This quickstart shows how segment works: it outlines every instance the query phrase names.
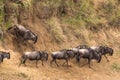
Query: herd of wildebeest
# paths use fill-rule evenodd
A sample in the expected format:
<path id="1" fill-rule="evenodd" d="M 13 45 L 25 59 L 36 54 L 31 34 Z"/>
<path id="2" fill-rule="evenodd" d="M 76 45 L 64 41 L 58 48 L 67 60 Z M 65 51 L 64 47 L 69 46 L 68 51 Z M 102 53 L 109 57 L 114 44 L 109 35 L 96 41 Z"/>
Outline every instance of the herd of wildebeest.
<path id="1" fill-rule="evenodd" d="M 29 59 L 30 61 L 35 60 L 36 60 L 36 66 L 37 68 L 37 64 L 40 59 L 42 63 L 42 65 L 44 65 L 43 62 L 45 60 L 47 61 L 49 57 L 49 55 L 51 55 L 51 59 L 52 59 L 50 62 L 50 66 L 52 66 L 53 62 L 58 66 L 59 66 L 57 62 L 57 60 L 65 60 L 64 64 L 63 62 L 64 66 L 66 63 L 68 67 L 68 61 L 71 59 L 75 59 L 76 61 L 76 63 L 80 63 L 80 60 L 81 58 L 89 60 L 88 61 L 89 67 L 91 67 L 90 64 L 91 60 L 93 59 L 97 61 L 99 64 L 102 58 L 103 55 L 109 63 L 109 61 L 106 55 L 107 54 L 109 54 L 111 57 L 113 54 L 113 49 L 107 46 L 91 46 L 83 45 L 79 45 L 76 47 L 67 49 L 63 49 L 58 51 L 49 53 L 45 51 L 38 51 L 28 52 L 24 52 L 22 56 L 21 57 L 20 63 L 19 66 L 20 68 L 21 64 L 24 64 L 25 65 L 26 60 Z M 7 32 L 9 32 L 15 36 L 13 37 L 21 38 L 23 41 L 24 43 L 24 41 L 31 40 L 35 43 L 36 43 L 38 38 L 37 34 L 34 33 L 30 30 L 25 28 L 24 26 L 16 24 L 17 25 L 11 26 L 13 27 L 8 28 Z M 0 51 L 0 64 L 2 63 L 5 58 L 10 59 L 10 52 Z"/>

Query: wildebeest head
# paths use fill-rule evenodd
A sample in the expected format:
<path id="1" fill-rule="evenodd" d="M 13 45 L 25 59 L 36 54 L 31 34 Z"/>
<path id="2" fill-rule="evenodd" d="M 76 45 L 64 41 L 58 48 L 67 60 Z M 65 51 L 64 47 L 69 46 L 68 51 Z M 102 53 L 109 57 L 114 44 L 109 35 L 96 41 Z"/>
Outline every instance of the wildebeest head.
<path id="1" fill-rule="evenodd" d="M 10 52 L 3 52 L 4 59 L 5 58 L 10 59 Z"/>
<path id="2" fill-rule="evenodd" d="M 106 47 L 105 50 L 105 52 L 109 54 L 111 57 L 113 54 L 113 49 L 109 47 Z"/>
<path id="3" fill-rule="evenodd" d="M 29 30 L 27 30 L 24 36 L 24 40 L 31 40 L 35 42 L 33 43 L 36 43 L 38 38 L 36 34 L 35 34 Z"/>

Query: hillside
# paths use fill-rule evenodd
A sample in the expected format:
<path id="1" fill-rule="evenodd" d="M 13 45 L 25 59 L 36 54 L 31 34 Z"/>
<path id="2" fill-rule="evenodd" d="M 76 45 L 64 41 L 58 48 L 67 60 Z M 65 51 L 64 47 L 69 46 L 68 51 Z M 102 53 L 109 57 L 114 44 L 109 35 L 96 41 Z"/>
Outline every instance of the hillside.
<path id="1" fill-rule="evenodd" d="M 0 76 L 1 74 L 0 80 L 97 80 L 119 80 L 120 78 L 120 62 L 119 64 L 120 56 L 119 52 L 120 50 L 120 26 L 119 22 L 120 18 L 120 1 L 118 0 L 1 0 L 0 3 L 0 28 L 3 33 L 0 43 L 0 49 L 4 51 L 9 50 L 10 50 L 11 55 L 11 59 L 9 60 L 5 59 L 3 64 L 1 64 L 0 69 Z M 95 60 L 92 63 L 92 69 L 87 67 L 89 66 L 88 65 L 82 66 L 86 61 L 87 60 L 82 60 L 80 65 L 76 64 L 75 59 L 69 61 L 69 69 L 65 66 L 56 67 L 56 65 L 55 64 L 52 68 L 49 63 L 51 59 L 49 55 L 49 59 L 46 63 L 45 61 L 45 66 L 42 66 L 40 61 L 39 64 L 39 68 L 35 68 L 35 62 L 33 61 L 34 62 L 27 61 L 27 66 L 22 65 L 21 67 L 18 67 L 21 54 L 26 51 L 33 51 L 38 50 L 45 51 L 49 52 L 56 51 L 63 49 L 67 49 L 69 48 L 78 46 L 80 44 L 85 44 L 89 46 L 93 46 L 102 45 L 108 46 L 114 49 L 114 55 L 112 56 L 108 56 L 111 62 L 107 62 L 105 58 L 103 56 L 101 63 L 97 64 Z M 9 27 L 13 25 L 14 24 L 20 24 L 24 26 L 32 31 L 38 35 L 38 40 L 36 44 L 34 44 L 30 41 L 24 43 L 19 40 L 18 40 L 6 31 Z M 64 61 L 58 61 L 60 65 Z"/>

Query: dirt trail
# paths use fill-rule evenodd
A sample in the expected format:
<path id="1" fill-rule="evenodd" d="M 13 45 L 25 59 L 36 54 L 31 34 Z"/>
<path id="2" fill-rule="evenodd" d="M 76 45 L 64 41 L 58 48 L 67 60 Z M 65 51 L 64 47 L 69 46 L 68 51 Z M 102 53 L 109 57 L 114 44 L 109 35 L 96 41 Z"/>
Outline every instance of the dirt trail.
<path id="1" fill-rule="evenodd" d="M 69 68 L 65 66 L 59 65 L 61 66 L 60 67 L 56 67 L 56 65 L 50 66 L 49 61 L 48 62 L 44 62 L 45 66 L 42 66 L 40 61 L 38 67 L 40 68 L 36 68 L 35 66 L 35 62 L 33 61 L 34 62 L 27 61 L 27 66 L 22 65 L 21 67 L 18 67 L 19 61 L 20 56 L 18 52 L 13 52 L 11 49 L 11 59 L 9 60 L 8 61 L 7 58 L 1 66 L 0 71 L 0 76 L 1 74 L 0 80 L 31 80 L 118 80 L 120 79 L 119 75 L 120 76 L 119 72 L 116 72 L 118 71 L 112 69 L 113 62 L 114 63 L 118 63 L 119 59 L 120 61 L 119 57 L 120 55 L 116 54 L 114 56 L 110 57 L 109 56 L 110 62 L 107 62 L 104 56 L 101 62 L 102 63 L 96 63 L 96 61 L 92 61 L 92 68 L 88 68 L 88 65 L 82 66 L 85 62 L 86 64 L 86 60 L 82 60 L 80 66 L 75 63 L 75 60 L 71 60 L 69 64 L 70 66 Z M 62 61 L 57 61 L 60 63 L 58 64 L 62 64 Z M 2 48 L 1 50 L 3 50 Z"/>

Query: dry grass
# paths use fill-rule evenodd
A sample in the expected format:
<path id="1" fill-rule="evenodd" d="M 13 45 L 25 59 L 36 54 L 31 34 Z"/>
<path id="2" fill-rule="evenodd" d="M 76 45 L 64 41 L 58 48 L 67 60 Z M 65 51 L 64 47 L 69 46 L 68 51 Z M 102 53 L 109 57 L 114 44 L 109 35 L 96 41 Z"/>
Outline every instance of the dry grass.
<path id="1" fill-rule="evenodd" d="M 52 34 L 54 38 L 52 39 L 56 39 L 54 40 L 58 43 L 61 43 L 65 41 L 65 37 L 63 33 L 63 31 L 60 24 L 58 19 L 53 17 L 54 18 L 52 18 L 47 21 L 49 25 L 51 34 Z"/>

